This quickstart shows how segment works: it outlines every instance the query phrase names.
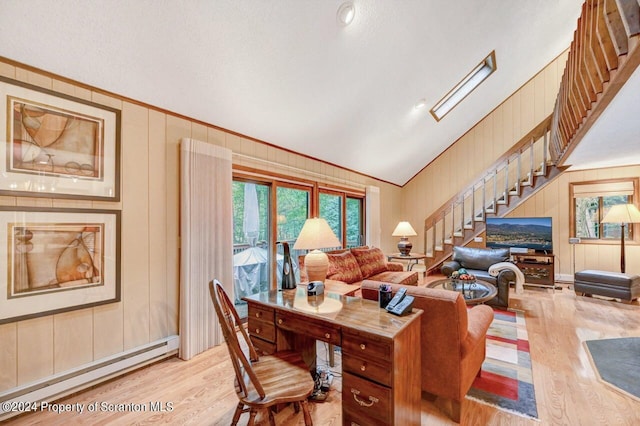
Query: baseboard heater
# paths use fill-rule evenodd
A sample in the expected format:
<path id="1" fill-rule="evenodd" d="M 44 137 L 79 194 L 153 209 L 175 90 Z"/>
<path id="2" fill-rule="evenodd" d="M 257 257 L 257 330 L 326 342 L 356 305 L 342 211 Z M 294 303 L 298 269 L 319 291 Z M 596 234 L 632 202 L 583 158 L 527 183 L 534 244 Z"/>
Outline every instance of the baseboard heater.
<path id="1" fill-rule="evenodd" d="M 170 356 L 176 353 L 179 347 L 179 339 L 178 335 L 174 335 L 87 364 L 46 378 L 36 382 L 10 389 L 0 394 L 0 421 L 22 413 L 16 412 L 9 412 L 4 407 L 12 407 L 12 403 L 52 401 L 81 390 L 124 373 Z"/>

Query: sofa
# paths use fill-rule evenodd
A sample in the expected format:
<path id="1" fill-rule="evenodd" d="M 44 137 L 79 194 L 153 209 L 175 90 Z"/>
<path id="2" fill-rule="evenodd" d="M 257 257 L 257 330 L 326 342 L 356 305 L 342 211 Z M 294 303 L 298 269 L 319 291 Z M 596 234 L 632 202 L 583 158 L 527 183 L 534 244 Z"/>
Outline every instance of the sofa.
<path id="1" fill-rule="evenodd" d="M 506 262 L 510 261 L 510 253 L 508 248 L 499 249 L 476 248 L 457 246 L 453 246 L 453 252 L 452 259 L 444 263 L 441 268 L 441 273 L 446 276 L 450 276 L 452 272 L 464 267 L 469 273 L 475 275 L 476 278 L 490 283 L 497 287 L 497 296 L 484 303 L 493 306 L 507 308 L 509 301 L 509 290 L 510 284 L 516 282 L 516 272 L 507 269 L 500 271 L 496 277 L 489 274 L 489 268 L 493 265 L 502 262 Z"/>
<path id="2" fill-rule="evenodd" d="M 415 298 L 413 308 L 422 309 L 420 340 L 422 361 L 421 386 L 427 397 L 434 397 L 437 406 L 456 422 L 460 421 L 465 396 L 479 372 L 485 358 L 486 344 L 486 333 L 494 317 L 492 308 L 485 305 L 477 305 L 468 310 L 465 301 L 460 293 L 448 290 L 408 286 L 407 293 Z M 361 291 L 363 299 L 378 300 L 379 281 L 364 280 L 361 287 Z M 403 286 L 390 283 L 393 295 Z"/>
<path id="3" fill-rule="evenodd" d="M 329 263 L 326 279 L 347 284 L 359 288 L 364 279 L 406 285 L 418 285 L 418 272 L 404 271 L 403 264 L 395 262 L 388 262 L 383 252 L 378 248 L 364 246 L 327 252 Z M 302 282 L 308 281 L 304 264 L 304 256 L 299 256 L 299 268 Z"/>

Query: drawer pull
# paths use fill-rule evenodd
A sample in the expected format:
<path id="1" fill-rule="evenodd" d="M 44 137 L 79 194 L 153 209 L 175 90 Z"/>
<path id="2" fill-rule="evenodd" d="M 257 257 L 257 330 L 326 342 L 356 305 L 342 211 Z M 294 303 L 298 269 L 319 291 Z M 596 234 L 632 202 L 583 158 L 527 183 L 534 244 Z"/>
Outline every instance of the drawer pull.
<path id="1" fill-rule="evenodd" d="M 283 322 L 283 320 L 282 319 L 278 319 L 278 323 L 280 326 Z"/>
<path id="2" fill-rule="evenodd" d="M 359 393 L 361 392 L 357 390 L 352 388 L 351 392 L 353 395 L 354 400 L 361 406 L 366 407 L 371 407 L 374 403 L 378 403 L 379 399 L 373 396 L 369 396 L 368 399 L 369 402 L 363 400 L 358 397 Z"/>
<path id="3" fill-rule="evenodd" d="M 366 344 L 362 343 L 360 345 L 360 349 L 363 350 L 367 349 L 366 348 Z"/>
<path id="4" fill-rule="evenodd" d="M 331 337 L 330 333 L 325 333 L 325 338 L 330 339 Z"/>
<path id="5" fill-rule="evenodd" d="M 256 318 L 260 318 L 262 314 L 260 313 L 262 312 L 256 312 L 255 315 Z"/>
<path id="6" fill-rule="evenodd" d="M 260 328 L 256 328 L 255 332 L 256 334 L 260 334 L 261 333 L 261 329 Z"/>
<path id="7" fill-rule="evenodd" d="M 364 372 L 365 370 L 366 372 L 366 364 L 363 363 L 362 365 L 361 363 L 360 370 Z"/>

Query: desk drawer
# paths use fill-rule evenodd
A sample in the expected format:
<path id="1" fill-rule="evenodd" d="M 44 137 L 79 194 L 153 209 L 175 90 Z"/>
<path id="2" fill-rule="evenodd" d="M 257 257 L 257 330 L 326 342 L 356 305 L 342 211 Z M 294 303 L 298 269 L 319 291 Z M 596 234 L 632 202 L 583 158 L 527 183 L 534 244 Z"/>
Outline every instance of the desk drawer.
<path id="1" fill-rule="evenodd" d="M 343 362 L 343 370 L 374 381 L 387 386 L 391 386 L 393 371 L 393 367 L 389 361 L 383 363 L 377 360 L 358 357 L 350 355 L 343 351 L 342 364 Z"/>
<path id="2" fill-rule="evenodd" d="M 342 330 L 345 337 L 342 349 L 343 353 L 347 354 L 351 354 L 368 359 L 375 358 L 383 362 L 387 362 L 393 358 L 392 353 L 392 346 L 393 344 L 391 340 L 385 340 L 375 339 L 364 333 L 355 333 L 351 330 L 347 328 Z"/>
<path id="3" fill-rule="evenodd" d="M 276 312 L 276 323 L 277 327 L 330 343 L 339 346 L 341 345 L 341 339 L 339 326 L 323 322 L 316 322 L 305 316 L 301 316 L 284 312 Z"/>
<path id="4" fill-rule="evenodd" d="M 248 328 L 249 334 L 270 342 L 275 342 L 275 326 L 273 322 L 269 322 L 257 320 L 250 316 L 248 320 Z"/>
<path id="5" fill-rule="evenodd" d="M 265 341 L 252 335 L 250 337 L 253 344 L 257 351 L 262 354 L 267 355 L 272 354 L 276 352 L 276 347 L 275 343 Z"/>
<path id="6" fill-rule="evenodd" d="M 387 423 L 375 418 L 362 416 L 362 413 L 353 413 L 349 408 L 343 407 L 342 419 L 343 417 L 342 425 L 353 426 L 387 426 L 392 423 Z"/>
<path id="7" fill-rule="evenodd" d="M 249 304 L 248 314 L 248 318 L 251 319 L 259 320 L 273 323 L 274 319 L 274 310 L 272 309 L 259 306 L 253 304 Z"/>
<path id="8" fill-rule="evenodd" d="M 386 425 L 391 424 L 392 416 L 392 397 L 390 389 L 372 382 L 353 375 L 347 372 L 343 372 L 343 389 L 342 393 L 343 401 L 343 413 L 344 419 L 343 424 L 350 424 L 373 425 Z"/>

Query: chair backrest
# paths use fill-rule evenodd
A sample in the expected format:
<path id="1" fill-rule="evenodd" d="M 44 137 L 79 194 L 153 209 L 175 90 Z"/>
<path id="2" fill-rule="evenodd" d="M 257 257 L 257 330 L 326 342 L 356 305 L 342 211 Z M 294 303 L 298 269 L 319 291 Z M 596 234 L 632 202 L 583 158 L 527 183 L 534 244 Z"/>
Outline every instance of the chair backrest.
<path id="1" fill-rule="evenodd" d="M 460 293 L 446 290 L 414 286 L 408 286 L 393 284 L 389 284 L 394 294 L 402 287 L 406 287 L 407 294 L 415 297 L 413 307 L 425 311 L 421 317 L 421 345 L 422 367 L 423 373 L 421 378 L 423 390 L 433 393 L 436 386 L 441 391 L 440 395 L 454 396 L 459 394 L 458 390 L 462 370 L 461 363 L 465 352 L 464 343 L 468 333 L 469 325 L 466 305 Z M 380 283 L 376 281 L 364 280 L 361 289 L 363 299 L 377 300 Z M 432 368 L 435 364 L 439 368 Z"/>
<path id="2" fill-rule="evenodd" d="M 245 379 L 245 374 L 247 375 L 258 394 L 263 398 L 265 397 L 265 392 L 259 380 L 252 367 L 251 363 L 259 360 L 257 353 L 246 331 L 243 326 L 236 310 L 219 281 L 213 279 L 209 286 L 210 293 L 227 346 L 236 376 L 237 393 L 242 396 L 247 396 L 249 391 Z M 249 352 L 249 358 L 243 350 L 236 330 L 236 326 L 238 327 Z"/>

